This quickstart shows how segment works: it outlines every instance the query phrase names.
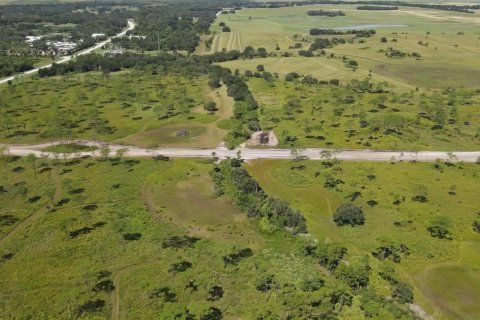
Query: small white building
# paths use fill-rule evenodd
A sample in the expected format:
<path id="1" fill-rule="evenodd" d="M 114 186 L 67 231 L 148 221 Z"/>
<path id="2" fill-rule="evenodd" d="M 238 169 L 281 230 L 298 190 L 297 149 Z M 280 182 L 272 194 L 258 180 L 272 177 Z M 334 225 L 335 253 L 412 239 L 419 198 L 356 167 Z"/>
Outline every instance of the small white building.
<path id="1" fill-rule="evenodd" d="M 104 37 L 107 35 L 104 33 L 94 33 L 90 36 L 95 39 L 96 38 Z"/>
<path id="2" fill-rule="evenodd" d="M 129 35 L 128 38 L 131 39 L 146 39 L 146 36 L 138 35 Z"/>
<path id="3" fill-rule="evenodd" d="M 32 44 L 34 42 L 42 39 L 44 37 L 42 36 L 26 36 L 26 41 L 28 44 Z"/>

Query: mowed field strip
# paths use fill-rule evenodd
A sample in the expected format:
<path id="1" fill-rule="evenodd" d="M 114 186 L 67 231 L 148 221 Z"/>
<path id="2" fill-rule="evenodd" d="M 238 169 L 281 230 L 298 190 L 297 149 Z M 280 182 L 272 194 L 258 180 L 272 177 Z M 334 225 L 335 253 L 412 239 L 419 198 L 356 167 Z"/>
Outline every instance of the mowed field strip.
<path id="1" fill-rule="evenodd" d="M 224 49 L 228 51 L 237 50 L 241 51 L 245 48 L 242 47 L 240 32 L 233 31 L 231 32 L 221 32 L 215 35 L 212 45 L 211 49 L 211 53 L 216 52 L 220 52 Z"/>

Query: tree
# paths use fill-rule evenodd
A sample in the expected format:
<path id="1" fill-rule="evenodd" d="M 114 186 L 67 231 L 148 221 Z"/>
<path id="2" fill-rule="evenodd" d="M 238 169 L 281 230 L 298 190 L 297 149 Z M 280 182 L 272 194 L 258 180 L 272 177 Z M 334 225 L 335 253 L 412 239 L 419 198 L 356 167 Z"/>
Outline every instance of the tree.
<path id="1" fill-rule="evenodd" d="M 265 71 L 264 65 L 262 64 L 258 65 L 257 64 L 256 69 L 257 71 L 261 72 Z"/>
<path id="2" fill-rule="evenodd" d="M 266 57 L 267 55 L 267 50 L 265 48 L 261 47 L 257 49 L 257 55 L 260 57 Z"/>
<path id="3" fill-rule="evenodd" d="M 409 285 L 407 283 L 401 282 L 397 282 L 394 286 L 392 296 L 400 302 L 403 303 L 413 303 L 414 297 L 413 288 Z"/>
<path id="4" fill-rule="evenodd" d="M 318 260 L 319 264 L 326 268 L 330 271 L 332 271 L 337 268 L 338 264 L 339 264 L 343 257 L 347 252 L 347 248 L 340 245 L 334 244 L 328 244 L 324 243 L 318 245 L 315 249 L 314 255 Z"/>
<path id="5" fill-rule="evenodd" d="M 335 276 L 343 281 L 358 292 L 360 288 L 367 286 L 369 279 L 370 267 L 368 263 L 368 257 L 363 257 L 352 260 L 348 265 L 344 263 L 340 264 L 334 272 Z"/>
<path id="6" fill-rule="evenodd" d="M 204 104 L 204 109 L 209 112 L 213 112 L 218 110 L 217 108 L 217 104 L 213 101 L 209 101 Z"/>
<path id="7" fill-rule="evenodd" d="M 5 174 L 6 174 L 8 166 L 8 153 L 9 149 L 6 147 L 0 147 L 0 162 L 2 162 L 4 167 L 4 170 Z"/>
<path id="8" fill-rule="evenodd" d="M 365 220 L 362 209 L 351 203 L 344 203 L 339 206 L 333 216 L 333 220 L 334 220 L 337 226 L 342 226 L 347 225 L 356 226 L 364 224 Z"/>
<path id="9" fill-rule="evenodd" d="M 247 46 L 247 48 L 246 46 L 243 52 L 243 55 L 248 58 L 251 59 L 256 55 L 255 49 L 251 46 Z"/>
<path id="10" fill-rule="evenodd" d="M 222 32 L 230 32 L 231 31 L 230 27 L 226 26 L 225 25 L 222 29 Z"/>
<path id="11" fill-rule="evenodd" d="M 159 148 L 159 145 L 155 143 L 154 143 L 147 145 L 147 151 L 152 153 L 152 156 L 155 157 L 156 153 Z"/>
<path id="12" fill-rule="evenodd" d="M 383 37 L 379 40 L 383 43 L 386 43 L 387 42 L 387 38 L 385 37 Z"/>
<path id="13" fill-rule="evenodd" d="M 100 154 L 103 158 L 107 159 L 111 151 L 110 147 L 107 145 L 103 145 L 100 149 Z"/>
<path id="14" fill-rule="evenodd" d="M 116 150 L 116 157 L 120 159 L 122 159 L 124 155 L 128 153 L 129 149 L 130 148 L 121 148 Z"/>
<path id="15" fill-rule="evenodd" d="M 33 153 L 31 153 L 27 155 L 27 161 L 31 163 L 34 171 L 34 174 L 36 177 L 37 173 L 36 168 L 36 164 L 37 156 Z"/>

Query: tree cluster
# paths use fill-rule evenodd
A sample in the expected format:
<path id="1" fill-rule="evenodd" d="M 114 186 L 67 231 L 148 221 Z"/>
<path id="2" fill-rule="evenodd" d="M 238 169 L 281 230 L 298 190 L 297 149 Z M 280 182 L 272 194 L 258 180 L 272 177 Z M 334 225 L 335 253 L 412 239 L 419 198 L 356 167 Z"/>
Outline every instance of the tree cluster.
<path id="1" fill-rule="evenodd" d="M 278 227 L 287 228 L 291 230 L 295 233 L 303 233 L 307 232 L 305 220 L 299 211 L 291 208 L 288 203 L 283 200 L 269 197 L 252 177 L 248 173 L 242 166 L 242 161 L 235 159 L 229 159 L 218 164 L 210 173 L 218 189 L 232 197 L 237 205 L 251 217 L 259 218 L 264 217 L 272 224 Z"/>

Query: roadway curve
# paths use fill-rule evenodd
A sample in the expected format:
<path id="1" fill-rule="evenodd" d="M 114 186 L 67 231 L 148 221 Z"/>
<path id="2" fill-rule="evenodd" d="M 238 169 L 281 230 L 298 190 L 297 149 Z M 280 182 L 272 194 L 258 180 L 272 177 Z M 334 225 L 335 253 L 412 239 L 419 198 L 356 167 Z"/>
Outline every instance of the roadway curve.
<path id="1" fill-rule="evenodd" d="M 127 20 L 129 26 L 124 30 L 116 35 L 96 44 L 93 46 L 77 53 L 62 57 L 60 60 L 53 62 L 59 64 L 65 63 L 73 59 L 74 57 L 91 53 L 91 52 L 100 48 L 111 41 L 114 38 L 121 37 L 125 35 L 129 31 L 133 30 L 136 26 L 133 20 Z M 30 75 L 36 73 L 41 69 L 47 68 L 51 67 L 53 63 L 47 65 L 41 66 L 27 71 L 23 73 L 17 74 L 0 80 L 0 85 L 21 76 Z"/>
<path id="2" fill-rule="evenodd" d="M 332 158 L 333 157 L 339 160 L 350 161 L 408 161 L 431 162 L 439 160 L 449 161 L 477 162 L 480 156 L 480 151 L 456 151 L 452 152 L 442 151 L 384 151 L 362 150 L 329 150 Z M 212 154 L 221 159 L 236 157 L 240 155 L 241 158 L 246 160 L 263 159 L 292 159 L 292 151 L 288 149 L 269 148 L 265 149 L 243 148 L 239 148 L 232 150 L 220 147 L 213 149 L 183 148 L 158 148 L 154 153 L 170 157 L 187 158 L 205 158 L 212 157 Z M 62 143 L 63 142 L 50 142 L 36 145 L 14 145 L 0 144 L 0 147 L 6 148 L 8 154 L 21 156 L 25 156 L 32 153 L 38 156 L 42 155 L 51 157 L 55 154 L 41 151 L 50 146 Z M 129 150 L 123 155 L 130 157 L 141 157 L 152 156 L 152 151 L 145 148 L 131 146 L 110 144 L 103 142 L 81 141 L 76 141 L 77 144 L 100 147 L 105 145 L 109 146 L 112 156 L 118 149 L 125 148 Z M 307 148 L 305 149 L 298 149 L 298 154 L 312 160 L 325 160 L 327 157 L 321 153 L 327 149 L 315 148 Z M 87 155 L 95 157 L 101 156 L 98 151 L 94 152 L 81 152 L 74 155 L 70 155 L 70 157 Z"/>

